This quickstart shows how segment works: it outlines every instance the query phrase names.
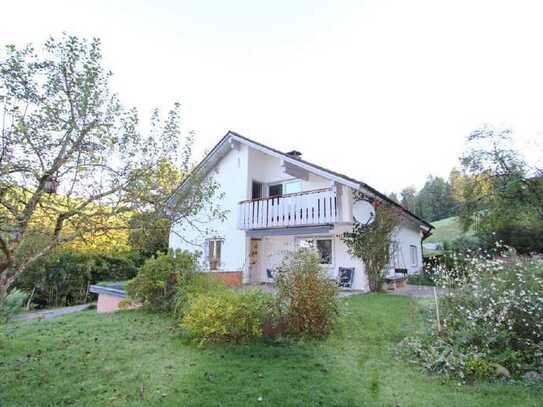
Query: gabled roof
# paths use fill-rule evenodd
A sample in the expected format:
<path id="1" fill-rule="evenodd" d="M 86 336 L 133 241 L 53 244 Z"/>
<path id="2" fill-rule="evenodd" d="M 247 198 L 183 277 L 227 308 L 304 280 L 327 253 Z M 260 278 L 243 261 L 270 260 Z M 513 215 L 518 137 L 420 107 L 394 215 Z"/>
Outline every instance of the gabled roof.
<path id="1" fill-rule="evenodd" d="M 269 154 L 280 158 L 287 162 L 291 163 L 317 174 L 353 188 L 359 190 L 366 192 L 399 208 L 413 218 L 419 221 L 426 226 L 429 230 L 434 228 L 430 223 L 419 217 L 404 207 L 369 185 L 361 181 L 348 176 L 328 169 L 318 165 L 290 155 L 229 130 L 226 134 L 213 148 L 194 169 L 190 176 L 185 179 L 177 189 L 176 192 L 183 188 L 186 181 L 194 174 L 200 173 L 213 166 L 213 163 L 222 158 L 221 152 L 224 153 L 224 147 L 233 141 L 248 145 Z M 176 194 L 174 193 L 170 199 Z"/>

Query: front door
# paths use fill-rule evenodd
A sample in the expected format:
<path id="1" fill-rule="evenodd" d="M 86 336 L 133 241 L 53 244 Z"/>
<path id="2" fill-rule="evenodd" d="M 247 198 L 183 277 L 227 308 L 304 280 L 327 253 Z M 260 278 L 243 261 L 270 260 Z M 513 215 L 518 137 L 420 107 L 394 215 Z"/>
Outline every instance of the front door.
<path id="1" fill-rule="evenodd" d="M 249 276 L 250 280 L 249 283 L 253 284 L 259 282 L 258 269 L 259 264 L 258 259 L 258 255 L 260 239 L 251 239 L 250 244 L 249 267 Z"/>

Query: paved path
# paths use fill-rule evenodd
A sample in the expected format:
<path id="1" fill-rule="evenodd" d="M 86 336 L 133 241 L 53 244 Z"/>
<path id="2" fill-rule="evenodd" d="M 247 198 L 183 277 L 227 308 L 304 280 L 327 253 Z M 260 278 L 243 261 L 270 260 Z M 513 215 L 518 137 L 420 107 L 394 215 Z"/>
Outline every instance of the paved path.
<path id="1" fill-rule="evenodd" d="M 19 314 L 14 317 L 14 320 L 26 320 L 45 319 L 49 319 L 72 313 L 79 312 L 87 308 L 93 304 L 85 304 L 67 307 L 51 309 L 35 311 Z"/>
<path id="2" fill-rule="evenodd" d="M 421 297 L 429 297 L 434 295 L 433 286 L 413 285 L 407 285 L 407 287 L 397 288 L 393 291 L 389 291 L 393 294 L 397 295 L 401 295 Z M 438 296 L 444 294 L 446 290 L 443 288 L 437 288 L 437 292 Z"/>

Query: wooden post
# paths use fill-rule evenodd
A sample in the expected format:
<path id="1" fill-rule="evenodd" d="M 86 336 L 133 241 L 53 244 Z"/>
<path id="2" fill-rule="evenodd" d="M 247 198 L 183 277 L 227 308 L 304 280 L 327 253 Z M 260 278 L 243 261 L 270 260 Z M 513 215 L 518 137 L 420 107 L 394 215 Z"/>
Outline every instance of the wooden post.
<path id="1" fill-rule="evenodd" d="M 436 311 L 436 317 L 437 331 L 439 335 L 441 332 L 441 327 L 439 309 L 437 293 L 437 290 L 435 286 L 433 288 L 434 296 Z"/>

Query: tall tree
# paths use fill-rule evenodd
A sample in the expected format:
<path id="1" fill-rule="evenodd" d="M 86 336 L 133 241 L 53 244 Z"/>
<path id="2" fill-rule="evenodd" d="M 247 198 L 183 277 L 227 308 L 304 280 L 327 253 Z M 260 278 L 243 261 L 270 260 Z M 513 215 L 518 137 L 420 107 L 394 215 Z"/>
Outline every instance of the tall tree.
<path id="1" fill-rule="evenodd" d="M 417 199 L 418 209 L 419 215 L 431 221 L 445 218 L 451 216 L 453 213 L 453 209 L 456 204 L 452 193 L 452 189 L 449 183 L 441 177 L 435 177 L 430 174 L 424 186 L 419 193 Z"/>
<path id="2" fill-rule="evenodd" d="M 400 203 L 400 201 L 396 193 L 395 192 L 391 192 L 388 196 L 388 198 L 389 198 L 395 202 L 398 203 Z"/>
<path id="3" fill-rule="evenodd" d="M 487 126 L 475 131 L 468 137 L 466 150 L 461 159 L 463 178 L 462 190 L 463 202 L 460 217 L 465 228 L 474 227 L 479 236 L 488 241 L 500 239 L 523 251 L 543 250 L 541 239 L 543 235 L 543 172 L 538 168 L 529 166 L 519 152 L 513 147 L 510 129 L 500 129 Z"/>
<path id="4" fill-rule="evenodd" d="M 160 163 L 167 161 L 178 164 L 185 176 L 189 168 L 192 139 L 191 135 L 183 141 L 180 134 L 180 107 L 177 103 L 162 121 L 157 110 L 153 115 L 149 132 L 144 136 L 138 126 L 138 116 L 135 109 L 123 109 L 116 95 L 111 92 L 109 84 L 112 73 L 103 66 L 99 39 L 85 40 L 65 35 L 59 40 L 49 39 L 39 54 L 31 45 L 21 49 L 9 45 L 0 60 L 0 107 L 1 111 L 0 168 L 0 299 L 4 297 L 16 278 L 32 264 L 62 243 L 102 234 L 127 226 L 114 220 L 138 210 L 161 215 L 168 214 L 171 222 L 181 222 L 204 207 L 212 207 L 212 198 L 218 187 L 212 180 L 196 180 L 191 186 L 192 192 L 169 202 L 170 207 L 165 207 L 166 197 L 173 193 L 172 188 L 155 183 L 152 177 Z M 217 207 L 208 212 L 217 214 Z"/>
<path id="5" fill-rule="evenodd" d="M 416 210 L 416 204 L 417 192 L 414 186 L 410 186 L 410 187 L 405 188 L 400 192 L 402 206 L 403 206 L 411 211 L 415 212 Z"/>

